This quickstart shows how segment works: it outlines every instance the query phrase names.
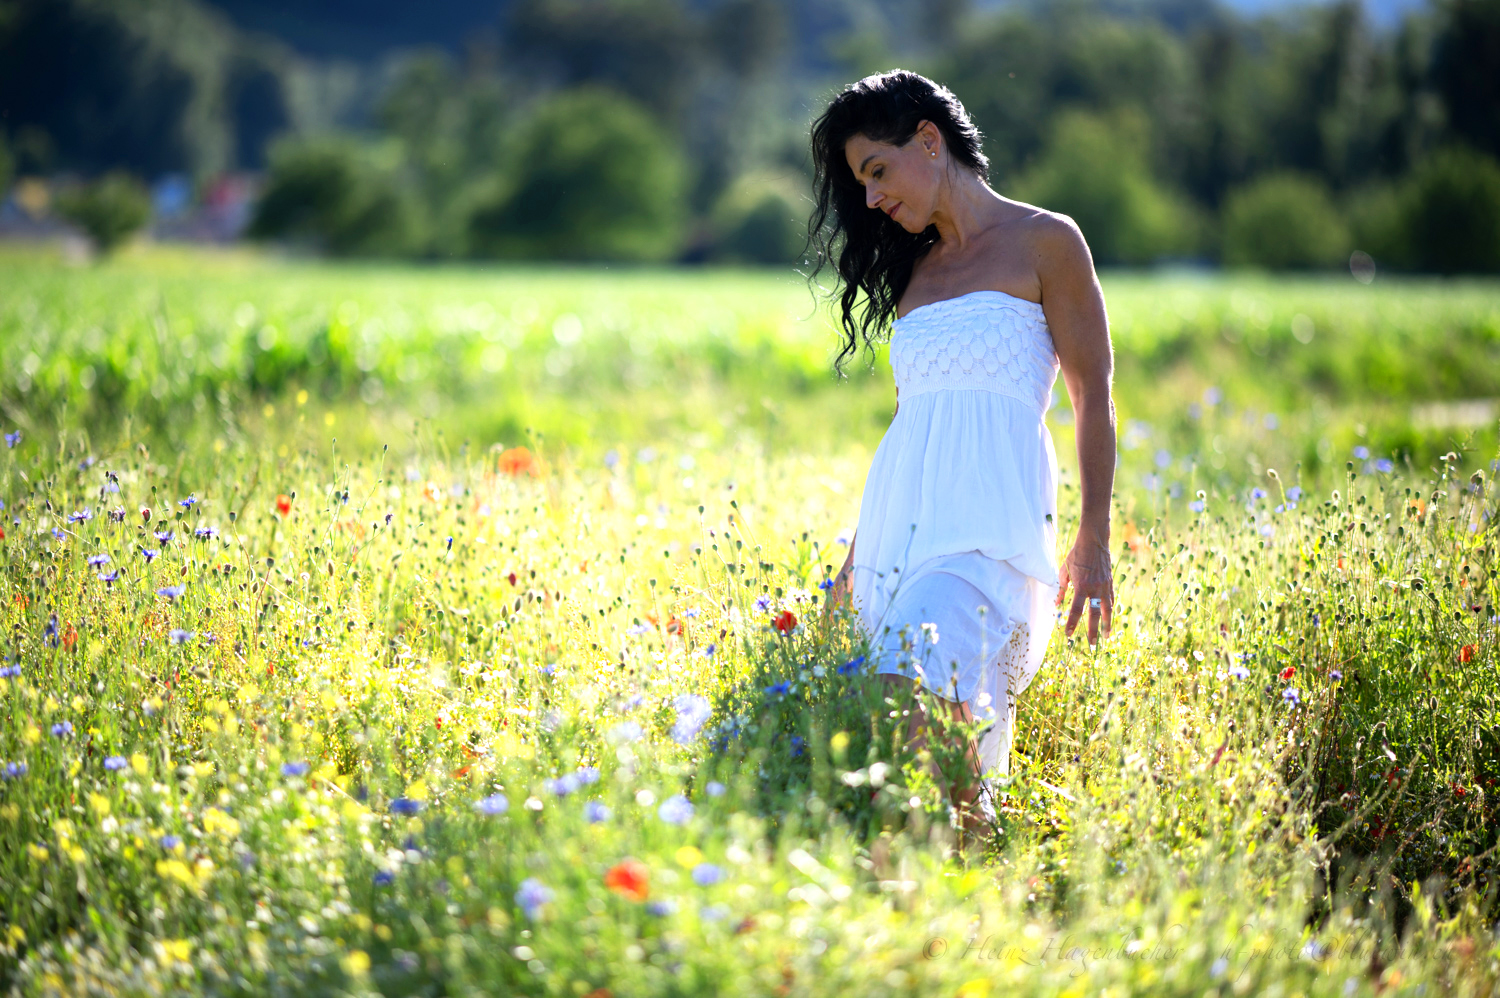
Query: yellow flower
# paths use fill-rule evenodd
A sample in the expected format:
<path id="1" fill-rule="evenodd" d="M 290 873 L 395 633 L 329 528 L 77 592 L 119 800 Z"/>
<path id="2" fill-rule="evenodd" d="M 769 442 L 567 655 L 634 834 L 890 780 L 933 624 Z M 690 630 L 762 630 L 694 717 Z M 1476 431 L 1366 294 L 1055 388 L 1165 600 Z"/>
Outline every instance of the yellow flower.
<path id="1" fill-rule="evenodd" d="M 352 977 L 362 977 L 370 971 L 371 961 L 365 950 L 354 950 L 345 955 L 343 963 L 346 970 Z"/>
<path id="2" fill-rule="evenodd" d="M 703 861 L 703 854 L 696 848 L 689 845 L 681 846 L 676 852 L 675 857 L 678 864 L 684 868 L 691 869 Z"/>
<path id="3" fill-rule="evenodd" d="M 38 845 L 34 843 L 28 843 L 27 848 L 28 854 L 30 858 L 37 862 L 44 862 L 48 859 L 50 854 L 47 848 Z"/>
<path id="4" fill-rule="evenodd" d="M 143 776 L 147 775 L 149 767 L 147 757 L 139 753 L 133 753 L 130 759 L 130 763 L 133 770 L 136 774 Z"/>
<path id="5" fill-rule="evenodd" d="M 70 704 L 75 712 L 82 712 L 86 705 L 86 703 L 81 696 L 75 696 Z"/>
<path id="6" fill-rule="evenodd" d="M 418 779 L 408 786 L 406 794 L 407 797 L 414 800 L 425 800 L 427 796 L 427 786 L 424 779 Z"/>
<path id="7" fill-rule="evenodd" d="M 23 733 L 23 739 L 27 744 L 34 745 L 40 740 L 41 734 L 40 728 L 33 724 L 27 726 Z"/>
<path id="8" fill-rule="evenodd" d="M 233 838 L 241 832 L 241 826 L 237 819 L 217 808 L 207 808 L 203 813 L 203 824 L 205 832 L 210 834 L 219 833 L 226 838 Z"/>
<path id="9" fill-rule="evenodd" d="M 197 887 L 198 881 L 193 872 L 185 863 L 178 859 L 157 860 L 155 867 L 158 876 L 165 880 L 175 880 L 189 887 Z"/>
<path id="10" fill-rule="evenodd" d="M 193 947 L 193 941 L 185 939 L 176 939 L 174 940 L 163 940 L 159 943 L 161 954 L 165 962 L 172 963 L 189 963 Z"/>
<path id="11" fill-rule="evenodd" d="M 111 806 L 109 799 L 102 795 L 95 793 L 89 793 L 89 802 L 92 809 L 102 817 L 110 814 Z"/>

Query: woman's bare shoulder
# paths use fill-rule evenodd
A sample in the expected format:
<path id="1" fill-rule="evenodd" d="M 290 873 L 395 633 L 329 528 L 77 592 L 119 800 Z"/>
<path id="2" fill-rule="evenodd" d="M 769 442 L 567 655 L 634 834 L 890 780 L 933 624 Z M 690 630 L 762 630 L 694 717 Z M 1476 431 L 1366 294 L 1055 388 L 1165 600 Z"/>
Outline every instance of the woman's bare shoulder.
<path id="1" fill-rule="evenodd" d="M 1087 245 L 1080 228 L 1070 216 L 1022 202 L 1007 199 L 1008 225 L 1014 237 L 1023 242 L 1031 252 L 1039 270 L 1045 265 L 1067 265 L 1077 261 L 1080 255 L 1091 262 Z"/>

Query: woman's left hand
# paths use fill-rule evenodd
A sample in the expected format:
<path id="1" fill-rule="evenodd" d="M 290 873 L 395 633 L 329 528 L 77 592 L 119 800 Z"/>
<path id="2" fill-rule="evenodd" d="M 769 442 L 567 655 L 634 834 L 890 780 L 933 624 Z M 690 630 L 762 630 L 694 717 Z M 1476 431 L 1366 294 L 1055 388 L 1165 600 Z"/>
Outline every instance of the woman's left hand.
<path id="1" fill-rule="evenodd" d="M 1088 609 L 1088 639 L 1090 646 L 1096 645 L 1101 633 L 1107 637 L 1110 632 L 1113 598 L 1112 571 L 1108 544 L 1097 537 L 1081 532 L 1060 569 L 1060 581 L 1055 605 L 1061 606 L 1071 584 L 1073 597 L 1065 628 L 1065 635 L 1071 639 L 1086 605 Z"/>

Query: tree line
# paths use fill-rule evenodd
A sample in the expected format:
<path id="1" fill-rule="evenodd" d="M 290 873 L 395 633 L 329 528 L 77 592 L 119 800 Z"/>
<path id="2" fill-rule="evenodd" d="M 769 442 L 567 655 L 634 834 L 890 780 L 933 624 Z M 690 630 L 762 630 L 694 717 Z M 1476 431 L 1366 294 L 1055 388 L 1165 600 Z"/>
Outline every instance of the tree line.
<path id="1" fill-rule="evenodd" d="M 961 0 L 875 1 L 858 20 L 834 0 L 513 0 L 460 51 L 429 48 L 355 66 L 302 58 L 270 38 L 245 36 L 196 0 L 0 0 L 0 162 L 35 171 L 44 160 L 79 172 L 262 169 L 265 180 L 249 234 L 332 254 L 436 258 L 795 261 L 804 241 L 808 183 L 806 124 L 833 90 L 862 74 L 900 66 L 924 72 L 954 89 L 983 130 L 996 190 L 1075 217 L 1104 265 L 1191 260 L 1281 268 L 1342 267 L 1356 251 L 1386 268 L 1452 273 L 1500 271 L 1500 0 L 1439 0 L 1387 30 L 1375 27 L 1355 0 L 1243 17 L 1208 0 L 1057 0 L 979 9 Z"/>

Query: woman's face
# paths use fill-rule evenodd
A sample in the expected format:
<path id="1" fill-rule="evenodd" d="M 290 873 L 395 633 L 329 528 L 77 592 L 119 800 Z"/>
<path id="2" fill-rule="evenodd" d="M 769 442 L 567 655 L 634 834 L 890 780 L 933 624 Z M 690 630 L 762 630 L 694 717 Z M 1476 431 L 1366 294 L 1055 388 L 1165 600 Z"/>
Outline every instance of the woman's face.
<path id="1" fill-rule="evenodd" d="M 846 158 L 855 177 L 864 186 L 867 207 L 884 212 L 909 232 L 921 232 L 927 227 L 935 207 L 944 154 L 939 129 L 929 121 L 923 121 L 905 146 L 897 146 L 872 140 L 862 134 L 855 135 L 845 145 Z"/>

